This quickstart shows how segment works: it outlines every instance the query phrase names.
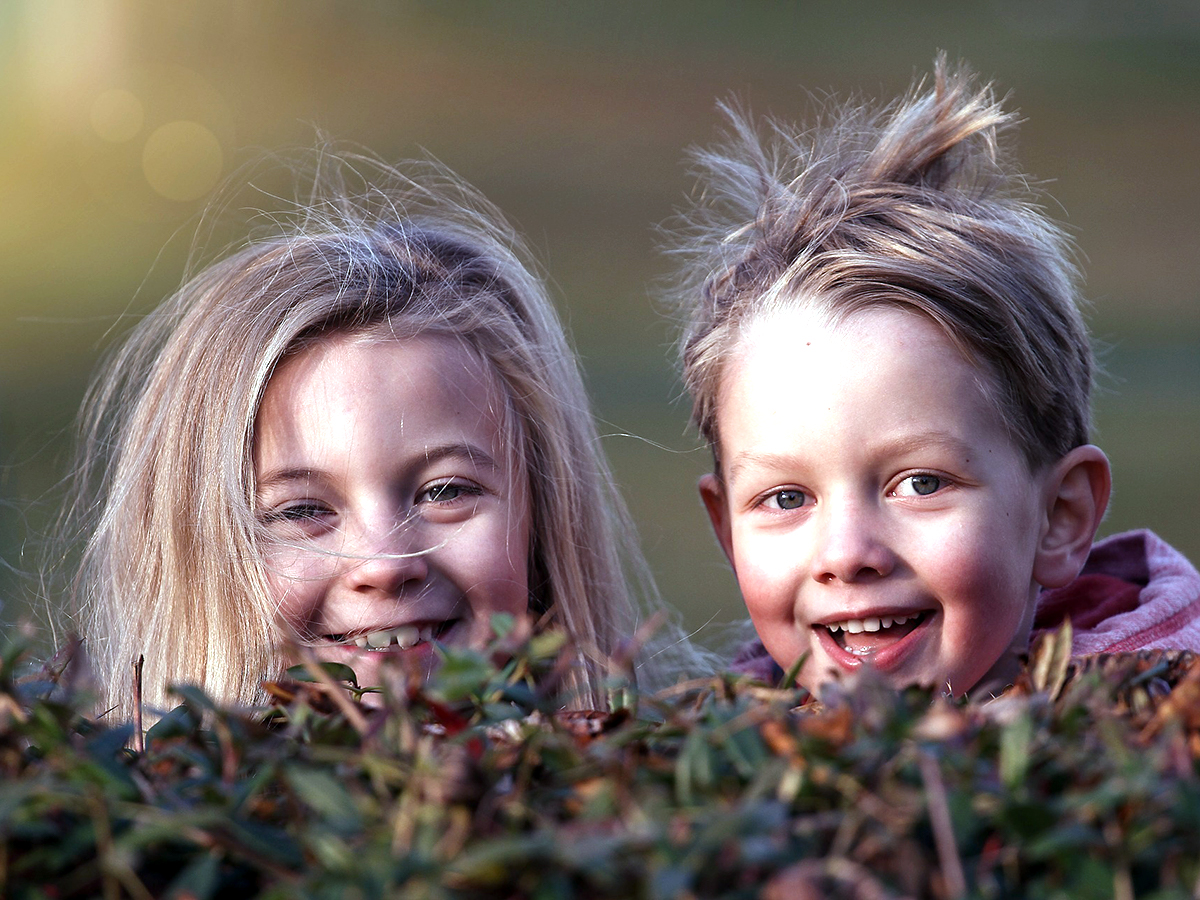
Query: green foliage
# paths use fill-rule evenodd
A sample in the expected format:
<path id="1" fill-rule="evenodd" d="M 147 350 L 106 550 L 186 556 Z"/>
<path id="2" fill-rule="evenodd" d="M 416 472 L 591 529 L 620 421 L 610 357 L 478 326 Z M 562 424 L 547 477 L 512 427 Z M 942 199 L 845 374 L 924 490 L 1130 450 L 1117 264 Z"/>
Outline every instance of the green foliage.
<path id="1" fill-rule="evenodd" d="M 953 701 L 916 688 L 898 694 L 864 678 L 821 706 L 802 704 L 803 694 L 724 676 L 679 687 L 609 713 L 562 712 L 544 689 L 560 666 L 561 641 L 542 635 L 496 661 L 489 655 L 452 650 L 429 683 L 409 681 L 379 693 L 362 692 L 343 668 L 312 665 L 269 687 L 275 702 L 268 710 L 223 709 L 193 687 L 178 690 L 180 705 L 150 728 L 141 750 L 131 728 L 102 725 L 84 716 L 50 671 L 37 670 L 11 649 L 0 662 L 0 894 L 10 898 L 145 897 L 384 898 L 964 897 L 1194 897 L 1200 881 L 1200 662 L 1188 654 L 1144 654 L 1067 660 L 1061 639 L 1040 646 L 1017 686 L 990 703 Z"/>

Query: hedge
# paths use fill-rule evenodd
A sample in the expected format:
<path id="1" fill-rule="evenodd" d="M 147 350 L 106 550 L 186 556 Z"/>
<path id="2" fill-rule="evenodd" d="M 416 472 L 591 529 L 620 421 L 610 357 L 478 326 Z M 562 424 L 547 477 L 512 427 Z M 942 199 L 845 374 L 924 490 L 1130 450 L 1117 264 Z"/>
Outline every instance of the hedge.
<path id="1" fill-rule="evenodd" d="M 556 638 L 544 634 L 503 659 L 450 648 L 437 675 L 378 695 L 379 708 L 364 707 L 348 669 L 310 664 L 271 686 L 269 709 L 225 709 L 194 688 L 178 688 L 179 705 L 144 734 L 87 717 L 54 663 L 37 664 L 15 647 L 4 651 L 0 673 L 0 895 L 13 898 L 384 898 L 585 898 L 1200 897 L 1200 662 L 1190 653 L 1149 653 L 1068 659 L 1069 631 L 1040 643 L 1013 689 L 988 703 L 954 699 L 916 688 L 897 693 L 865 676 L 815 705 L 801 691 L 720 675 L 651 696 L 623 688 L 624 705 L 607 713 L 563 712 L 540 688 L 565 661 Z"/>

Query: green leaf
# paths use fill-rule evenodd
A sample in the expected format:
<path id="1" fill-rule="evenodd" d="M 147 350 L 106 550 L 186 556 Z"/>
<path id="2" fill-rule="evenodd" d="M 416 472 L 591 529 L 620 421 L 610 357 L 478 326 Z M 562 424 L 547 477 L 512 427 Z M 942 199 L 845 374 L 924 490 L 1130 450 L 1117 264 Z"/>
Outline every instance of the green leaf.
<path id="1" fill-rule="evenodd" d="M 359 688 L 356 674 L 350 666 L 335 662 L 323 661 L 317 663 L 318 668 L 336 682 L 346 683 L 355 688 Z M 295 682 L 314 683 L 318 680 L 306 665 L 297 665 L 287 668 L 286 675 Z"/>
<path id="2" fill-rule="evenodd" d="M 289 784 L 300 800 L 340 832 L 351 832 L 361 826 L 362 821 L 354 798 L 347 788 L 326 769 L 307 766 L 290 765 L 285 767 L 284 771 Z"/>

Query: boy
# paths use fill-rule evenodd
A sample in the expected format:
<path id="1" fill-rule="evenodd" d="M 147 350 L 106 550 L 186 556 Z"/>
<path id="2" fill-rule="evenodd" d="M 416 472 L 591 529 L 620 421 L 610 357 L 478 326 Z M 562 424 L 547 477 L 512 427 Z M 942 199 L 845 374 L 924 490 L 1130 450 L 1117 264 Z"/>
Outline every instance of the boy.
<path id="1" fill-rule="evenodd" d="M 687 322 L 681 349 L 696 423 L 714 453 L 714 472 L 701 480 L 699 493 L 733 569 L 761 643 L 735 665 L 763 676 L 806 657 L 797 681 L 810 690 L 870 662 L 892 685 L 931 684 L 955 693 L 1000 690 L 1011 681 L 1033 630 L 1073 618 L 1078 629 L 1076 652 L 1158 646 L 1200 648 L 1200 575 L 1174 551 L 1146 532 L 1122 536 L 1109 549 L 1135 561 L 1121 572 L 1079 580 L 1108 501 L 1112 478 L 1105 454 L 1088 442 L 1093 359 L 1079 304 L 1069 245 L 1061 232 L 1017 188 L 1025 183 L 1007 169 L 997 149 L 997 132 L 1011 121 L 985 89 L 938 60 L 933 90 L 875 112 L 850 107 L 813 136 L 793 137 L 776 122 L 774 143 L 764 147 L 744 118 L 731 112 L 735 136 L 728 147 L 700 154 L 710 206 L 693 217 L 689 266 L 680 292 Z M 1152 561 L 1169 580 L 1165 593 L 1148 577 Z"/>

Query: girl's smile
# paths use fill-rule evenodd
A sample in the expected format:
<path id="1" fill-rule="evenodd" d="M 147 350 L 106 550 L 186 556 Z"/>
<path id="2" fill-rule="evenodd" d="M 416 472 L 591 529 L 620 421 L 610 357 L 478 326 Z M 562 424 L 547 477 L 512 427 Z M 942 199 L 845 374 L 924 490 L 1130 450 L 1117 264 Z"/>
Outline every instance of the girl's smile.
<path id="1" fill-rule="evenodd" d="M 1036 574 L 1039 543 L 1047 527 L 1045 473 L 1033 473 L 998 415 L 990 376 L 969 363 L 930 319 L 895 307 L 872 307 L 835 322 L 817 308 L 798 306 L 758 317 L 743 333 L 722 377 L 717 420 L 722 477 L 706 476 L 700 488 L 720 541 L 732 563 L 755 628 L 769 653 L 783 666 L 809 653 L 799 681 L 810 688 L 869 662 L 897 686 L 916 682 L 963 692 L 1010 665 L 1027 641 L 1038 585 Z"/>
<path id="2" fill-rule="evenodd" d="M 362 685 L 377 685 L 380 660 L 398 655 L 429 663 L 432 640 L 461 645 L 487 641 L 492 613 L 522 614 L 528 609 L 529 505 L 525 475 L 508 450 L 503 396 L 480 360 L 460 342 L 431 334 L 405 338 L 337 333 L 284 360 L 268 384 L 256 423 L 254 453 L 257 501 L 268 581 L 283 620 L 323 659 L 350 664 Z"/>

